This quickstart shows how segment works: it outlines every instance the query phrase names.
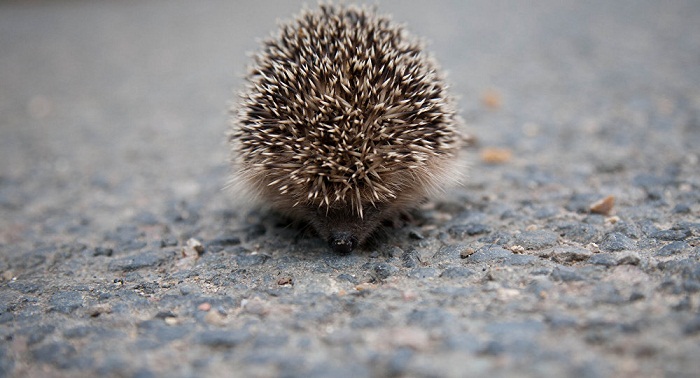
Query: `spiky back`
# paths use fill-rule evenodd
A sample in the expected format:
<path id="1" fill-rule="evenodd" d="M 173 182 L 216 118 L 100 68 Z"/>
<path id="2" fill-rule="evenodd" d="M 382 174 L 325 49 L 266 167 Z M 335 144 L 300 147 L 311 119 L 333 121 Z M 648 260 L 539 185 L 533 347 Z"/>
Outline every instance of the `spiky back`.
<path id="1" fill-rule="evenodd" d="M 295 206 L 300 204 L 330 208 L 350 206 L 362 217 L 363 206 L 380 204 L 394 200 L 405 191 L 432 185 L 436 175 L 440 174 L 438 160 L 453 158 L 456 148 L 455 113 L 435 64 L 422 50 L 421 44 L 401 27 L 365 8 L 323 5 L 317 10 L 303 12 L 292 22 L 282 25 L 279 34 L 265 41 L 262 49 L 255 57 L 231 136 L 240 176 L 272 200 Z"/>

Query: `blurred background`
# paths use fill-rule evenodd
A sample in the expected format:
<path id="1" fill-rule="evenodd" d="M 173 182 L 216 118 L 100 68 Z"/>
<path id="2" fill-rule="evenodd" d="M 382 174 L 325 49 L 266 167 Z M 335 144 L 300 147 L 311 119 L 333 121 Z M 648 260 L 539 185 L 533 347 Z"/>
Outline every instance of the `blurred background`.
<path id="1" fill-rule="evenodd" d="M 303 6 L 300 1 L 73 1 L 2 1 L 0 5 L 0 209 L 7 215 L 20 211 L 42 218 L 67 208 L 101 226 L 111 226 L 135 214 L 144 206 L 157 209 L 152 197 L 177 199 L 213 193 L 225 185 L 228 152 L 224 136 L 227 126 L 227 109 L 240 85 L 251 52 L 275 27 L 276 20 L 289 18 Z M 535 164 L 574 174 L 587 174 L 597 164 L 631 164 L 653 168 L 660 155 L 681 158 L 700 143 L 697 117 L 700 106 L 700 34 L 698 1 L 546 1 L 481 1 L 381 1 L 378 8 L 428 41 L 428 48 L 445 70 L 470 132 L 478 138 L 481 146 L 500 147 L 515 153 L 511 165 L 522 167 Z M 482 175 L 478 168 L 472 171 L 472 181 L 478 183 Z"/>

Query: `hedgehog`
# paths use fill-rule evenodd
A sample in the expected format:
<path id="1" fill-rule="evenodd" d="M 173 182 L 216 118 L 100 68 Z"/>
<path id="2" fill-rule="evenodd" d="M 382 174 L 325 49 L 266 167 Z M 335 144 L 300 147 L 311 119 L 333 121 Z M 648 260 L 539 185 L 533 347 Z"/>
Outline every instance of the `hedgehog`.
<path id="1" fill-rule="evenodd" d="M 455 182 L 461 176 L 457 156 L 462 138 L 458 130 L 460 121 L 437 63 L 424 49 L 424 43 L 387 16 L 378 14 L 375 7 L 320 4 L 316 9 L 305 9 L 292 20 L 280 23 L 278 32 L 262 42 L 260 50 L 254 55 L 240 99 L 231 110 L 232 120 L 228 138 L 231 145 L 234 174 L 230 182 L 241 185 L 274 210 L 310 225 L 335 253 L 349 253 L 366 242 L 382 224 L 398 220 L 430 194 Z"/>

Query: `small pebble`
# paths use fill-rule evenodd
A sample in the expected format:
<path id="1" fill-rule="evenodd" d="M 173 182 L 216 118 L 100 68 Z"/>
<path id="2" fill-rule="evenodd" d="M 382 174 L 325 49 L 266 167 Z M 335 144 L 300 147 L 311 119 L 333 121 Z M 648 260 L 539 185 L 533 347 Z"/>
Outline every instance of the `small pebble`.
<path id="1" fill-rule="evenodd" d="M 615 198 L 613 195 L 609 195 L 604 198 L 591 204 L 590 206 L 590 210 L 592 213 L 605 215 L 609 215 L 613 209 L 615 202 Z"/>
<path id="2" fill-rule="evenodd" d="M 472 248 L 464 248 L 460 253 L 460 258 L 464 259 L 469 257 L 470 256 L 475 253 L 475 250 Z"/>
<path id="3" fill-rule="evenodd" d="M 492 88 L 487 90 L 482 93 L 481 100 L 482 104 L 489 109 L 496 110 L 502 107 L 502 98 L 501 93 L 497 90 Z"/>
<path id="4" fill-rule="evenodd" d="M 220 312 L 215 310 L 216 311 L 210 311 L 205 315 L 204 319 L 207 324 L 215 325 L 218 326 L 222 326 L 226 324 L 226 316 L 221 313 Z"/>
<path id="5" fill-rule="evenodd" d="M 505 148 L 490 147 L 486 147 L 481 150 L 480 156 L 482 162 L 489 164 L 503 164 L 508 162 L 512 160 L 512 150 Z"/>
<path id="6" fill-rule="evenodd" d="M 207 312 L 210 311 L 211 307 L 212 307 L 210 303 L 206 302 L 204 302 L 197 306 L 197 308 L 198 310 Z"/>
<path id="7" fill-rule="evenodd" d="M 188 248 L 190 248 L 197 252 L 198 254 L 202 254 L 204 252 L 204 248 L 200 241 L 196 239 L 192 238 L 189 238 L 186 243 Z"/>
<path id="8" fill-rule="evenodd" d="M 511 251 L 516 254 L 521 254 L 525 252 L 525 248 L 522 246 L 518 245 L 514 245 L 508 248 Z"/>

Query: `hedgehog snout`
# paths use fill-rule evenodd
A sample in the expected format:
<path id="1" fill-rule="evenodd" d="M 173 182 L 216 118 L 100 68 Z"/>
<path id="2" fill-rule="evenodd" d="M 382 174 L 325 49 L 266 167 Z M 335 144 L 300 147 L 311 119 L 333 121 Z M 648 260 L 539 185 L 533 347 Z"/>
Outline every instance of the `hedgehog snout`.
<path id="1" fill-rule="evenodd" d="M 342 207 L 328 210 L 328 213 L 323 209 L 318 212 L 310 213 L 307 219 L 312 226 L 321 238 L 327 242 L 330 247 L 335 253 L 346 254 L 351 252 L 362 245 L 368 237 L 373 233 L 377 226 L 380 219 L 377 212 L 370 212 L 362 218 L 354 214 L 352 209 Z"/>
<path id="2" fill-rule="evenodd" d="M 331 232 L 331 234 L 328 241 L 331 249 L 336 253 L 343 254 L 347 254 L 353 251 L 358 244 L 358 240 L 351 232 L 343 231 L 337 231 L 335 232 Z"/>

